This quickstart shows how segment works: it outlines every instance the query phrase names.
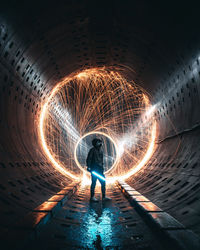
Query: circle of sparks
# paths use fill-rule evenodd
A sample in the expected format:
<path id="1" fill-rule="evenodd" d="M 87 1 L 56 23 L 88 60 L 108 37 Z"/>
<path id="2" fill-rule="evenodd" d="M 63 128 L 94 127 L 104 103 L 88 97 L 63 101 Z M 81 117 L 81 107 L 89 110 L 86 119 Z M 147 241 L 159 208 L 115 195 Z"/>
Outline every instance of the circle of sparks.
<path id="1" fill-rule="evenodd" d="M 113 144 L 116 150 L 116 157 L 114 162 L 109 170 L 104 172 L 106 173 L 105 174 L 109 171 L 113 169 L 111 168 L 114 168 L 117 163 L 117 162 L 119 158 L 119 154 L 118 154 L 116 142 L 109 136 L 105 133 L 100 131 L 99 132 L 97 131 L 93 131 L 91 132 L 90 132 L 81 137 L 78 141 L 75 147 L 74 154 L 74 158 L 77 165 L 84 173 L 88 173 L 81 165 L 78 160 L 77 157 L 77 148 L 80 142 L 86 137 L 93 134 L 99 134 L 104 136 L 108 138 Z"/>
<path id="2" fill-rule="evenodd" d="M 118 72 L 104 67 L 105 68 L 94 68 L 85 70 L 69 76 L 55 86 L 47 100 L 44 104 L 41 111 L 39 123 L 39 138 L 44 152 L 55 168 L 63 174 L 73 179 L 80 179 L 83 171 L 77 163 L 75 155 L 76 148 L 83 135 L 96 132 L 103 133 L 113 141 L 118 155 L 115 164 L 107 173 L 108 179 L 113 180 L 121 178 L 127 178 L 142 168 L 150 158 L 154 151 L 156 135 L 156 122 L 152 119 L 155 107 L 150 105 L 148 95 L 137 85 L 133 81 L 129 81 Z"/>

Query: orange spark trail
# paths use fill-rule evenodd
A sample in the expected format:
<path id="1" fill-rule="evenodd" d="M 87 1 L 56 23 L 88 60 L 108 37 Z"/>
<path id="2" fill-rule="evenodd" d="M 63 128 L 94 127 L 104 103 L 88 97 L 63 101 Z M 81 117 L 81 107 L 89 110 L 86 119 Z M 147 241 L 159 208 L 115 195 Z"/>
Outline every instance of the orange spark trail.
<path id="1" fill-rule="evenodd" d="M 156 107 L 150 105 L 148 94 L 139 86 L 132 81 L 128 80 L 117 71 L 113 69 L 102 67 L 104 68 L 94 68 L 81 71 L 67 77 L 57 84 L 46 101 L 41 110 L 39 125 L 39 137 L 42 148 L 45 154 L 54 167 L 63 174 L 73 179 L 81 179 L 84 172 L 84 180 L 86 180 L 88 175 L 85 164 L 79 162 L 77 152 L 77 147 L 81 145 L 83 138 L 96 133 L 101 134 L 108 138 L 113 144 L 116 151 L 115 158 L 112 165 L 106 163 L 105 170 L 109 182 L 119 179 L 125 179 L 137 172 L 147 163 L 155 149 L 156 129 L 156 122 L 153 118 L 153 113 Z M 114 158 L 114 152 L 109 151 L 106 143 L 104 147 L 108 159 Z M 85 155 L 87 155 L 90 145 L 85 145 Z"/>

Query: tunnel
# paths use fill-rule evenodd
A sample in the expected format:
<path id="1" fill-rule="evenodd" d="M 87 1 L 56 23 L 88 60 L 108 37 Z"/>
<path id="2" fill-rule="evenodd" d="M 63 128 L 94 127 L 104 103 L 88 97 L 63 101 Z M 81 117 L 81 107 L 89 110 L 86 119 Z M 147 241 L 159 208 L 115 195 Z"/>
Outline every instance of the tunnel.
<path id="1" fill-rule="evenodd" d="M 200 134 L 200 61 L 199 6 L 198 1 L 181 1 L 109 0 L 93 1 L 89 0 L 47 1 L 3 1 L 0 10 L 0 129 L 1 133 L 0 146 L 0 219 L 1 249 L 46 249 L 50 250 L 71 249 L 137 249 L 144 250 L 167 249 L 200 249 Z M 102 202 L 100 184 L 96 186 L 97 203 L 90 203 L 90 175 L 86 168 L 85 161 L 94 137 L 100 137 L 103 141 L 107 195 L 113 199 L 108 202 Z"/>

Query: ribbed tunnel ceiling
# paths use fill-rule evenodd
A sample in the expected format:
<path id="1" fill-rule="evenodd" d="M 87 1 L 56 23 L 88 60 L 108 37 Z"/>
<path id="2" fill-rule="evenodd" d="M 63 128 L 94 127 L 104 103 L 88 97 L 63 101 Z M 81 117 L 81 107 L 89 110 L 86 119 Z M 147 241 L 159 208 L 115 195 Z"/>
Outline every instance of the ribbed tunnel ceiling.
<path id="1" fill-rule="evenodd" d="M 55 2 L 47 1 L 34 1 L 3 3 L 0 16 L 0 41 L 1 113 L 0 117 L 1 139 L 0 149 L 1 183 L 2 223 L 5 227 L 21 216 L 46 200 L 52 193 L 69 184 L 71 180 L 63 176 L 54 169 L 44 154 L 38 141 L 38 122 L 41 106 L 46 100 L 54 86 L 65 77 L 78 70 L 95 67 L 110 66 L 118 68 L 120 73 L 128 79 L 132 80 L 151 94 L 151 103 L 159 104 L 154 117 L 158 123 L 159 133 L 157 149 L 152 158 L 142 171 L 128 180 L 129 184 L 137 188 L 150 199 L 177 218 L 189 228 L 199 233 L 199 175 L 199 115 L 200 93 L 199 27 L 199 7 L 194 4 L 143 1 L 82 1 L 59 1 Z"/>
<path id="2" fill-rule="evenodd" d="M 198 23 L 197 8 L 182 4 L 182 6 L 159 3 L 153 3 L 142 1 L 128 2 L 122 5 L 121 1 L 102 1 L 98 4 L 92 1 L 68 1 L 64 6 L 62 2 L 56 4 L 50 1 L 47 4 L 44 0 L 43 3 L 35 2 L 31 5 L 29 2 L 22 4 L 16 2 L 11 10 L 7 5 L 8 10 L 3 12 L 3 16 L 7 19 L 6 27 L 10 26 L 9 35 L 16 39 L 19 44 L 12 47 L 13 51 L 18 46 L 23 44 L 27 56 L 25 59 L 33 63 L 36 71 L 44 77 L 43 81 L 55 81 L 80 68 L 101 65 L 123 65 L 131 68 L 134 72 L 132 77 L 137 83 L 142 85 L 149 91 L 153 90 L 163 78 L 167 71 L 173 71 L 174 64 L 183 62 L 183 50 L 187 50 L 188 46 L 194 46 L 194 40 L 192 39 L 195 35 L 194 31 Z M 189 11 L 193 17 L 192 22 L 187 18 Z M 17 58 L 21 58 L 20 53 Z"/>

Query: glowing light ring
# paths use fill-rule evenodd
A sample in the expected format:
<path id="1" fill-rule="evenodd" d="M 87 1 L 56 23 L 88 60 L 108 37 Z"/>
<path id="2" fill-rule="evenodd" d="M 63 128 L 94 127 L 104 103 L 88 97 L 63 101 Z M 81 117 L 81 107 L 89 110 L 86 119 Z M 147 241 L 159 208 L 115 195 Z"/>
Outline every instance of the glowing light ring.
<path id="1" fill-rule="evenodd" d="M 48 158 L 55 168 L 57 170 L 62 174 L 76 180 L 80 180 L 82 178 L 75 175 L 66 170 L 62 165 L 57 162 L 49 150 L 45 139 L 44 130 L 44 120 L 46 116 L 46 112 L 48 107 L 49 102 L 52 98 L 63 85 L 66 84 L 66 79 L 70 80 L 72 78 L 66 78 L 64 82 L 58 83 L 53 89 L 51 93 L 46 102 L 43 106 L 41 110 L 39 121 L 39 139 L 45 154 Z M 119 179 L 123 180 L 126 179 L 137 172 L 145 165 L 152 155 L 154 151 L 155 147 L 156 131 L 156 121 L 155 121 L 152 128 L 151 137 L 148 148 L 145 155 L 142 160 L 138 163 L 136 167 L 134 167 L 130 170 L 126 174 L 121 176 L 109 177 L 107 178 L 107 182 L 113 182 Z M 86 170 L 84 173 L 83 171 L 84 180 L 88 180 L 85 174 Z M 116 148 L 117 149 L 116 143 L 109 137 L 112 141 L 116 147 Z M 116 159 L 115 166 L 117 161 L 118 157 L 116 157 Z M 94 131 L 92 132 L 89 133 L 98 133 Z M 105 134 L 104 135 L 108 137 L 108 136 L 109 135 Z M 116 150 L 116 154 L 119 151 L 117 150 Z"/>
<path id="2" fill-rule="evenodd" d="M 116 152 L 116 158 L 111 168 L 106 171 L 105 174 L 109 171 L 114 168 L 115 164 L 116 165 L 119 158 L 119 156 L 116 143 L 115 142 L 110 136 L 103 132 L 99 131 L 94 131 L 90 132 L 81 137 L 78 141 L 75 147 L 74 154 L 74 158 L 77 165 L 81 170 L 87 174 L 88 174 L 88 170 L 87 172 L 80 164 L 77 158 L 76 154 L 78 145 L 81 141 L 83 139 L 89 135 L 94 134 L 100 134 L 106 137 L 114 144 Z"/>

